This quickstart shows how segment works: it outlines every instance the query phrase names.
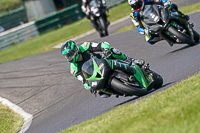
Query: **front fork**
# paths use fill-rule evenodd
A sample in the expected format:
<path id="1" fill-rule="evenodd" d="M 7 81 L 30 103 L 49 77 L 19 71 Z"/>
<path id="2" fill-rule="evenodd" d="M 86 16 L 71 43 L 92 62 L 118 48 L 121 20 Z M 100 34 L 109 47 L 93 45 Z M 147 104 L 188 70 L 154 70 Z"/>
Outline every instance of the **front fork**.
<path id="1" fill-rule="evenodd" d="M 187 31 L 189 35 L 194 41 L 194 37 L 193 28 L 194 26 L 192 22 L 191 25 L 188 21 L 183 18 L 180 20 L 184 22 L 181 23 L 186 26 L 184 27 L 186 28 L 182 27 L 184 31 L 185 29 L 187 34 Z M 171 25 L 175 27 L 176 28 L 181 31 L 181 29 L 179 25 L 177 24 L 175 23 L 177 22 L 172 22 L 169 24 L 168 25 L 166 28 L 167 30 L 170 25 Z"/>
<path id="2" fill-rule="evenodd" d="M 194 36 L 193 29 L 194 26 L 192 22 L 191 25 L 188 21 L 187 27 L 189 31 L 189 33 L 192 39 L 194 40 Z"/>

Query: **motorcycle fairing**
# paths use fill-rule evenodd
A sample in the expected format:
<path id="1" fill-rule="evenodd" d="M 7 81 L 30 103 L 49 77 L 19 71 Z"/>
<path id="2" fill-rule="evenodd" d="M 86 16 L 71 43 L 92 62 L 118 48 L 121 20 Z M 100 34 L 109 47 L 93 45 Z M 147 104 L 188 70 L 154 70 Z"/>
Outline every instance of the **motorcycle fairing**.
<path id="1" fill-rule="evenodd" d="M 142 14 L 143 18 L 142 18 L 145 24 L 146 24 L 146 28 L 149 29 L 150 27 L 150 31 L 153 33 L 156 33 L 163 29 L 165 26 L 162 24 L 167 23 L 168 23 L 169 19 L 170 13 L 168 8 L 163 8 L 165 7 L 161 5 L 157 5 L 153 4 L 154 5 L 146 5 L 144 10 Z"/>
<path id="2" fill-rule="evenodd" d="M 134 63 L 132 63 L 132 65 L 135 69 L 135 73 L 136 72 L 134 75 L 135 79 L 145 88 L 147 88 L 151 80 L 148 78 L 146 77 L 145 79 L 145 76 L 142 71 L 141 68 Z"/>
<path id="3" fill-rule="evenodd" d="M 103 59 L 99 59 L 95 57 L 91 59 L 84 63 L 84 65 L 82 67 L 82 72 L 89 86 L 91 86 L 93 90 L 96 90 L 101 89 L 105 86 L 103 86 L 105 81 L 105 76 L 106 78 L 109 72 L 109 68 L 110 68 L 107 62 Z"/>
<path id="4" fill-rule="evenodd" d="M 116 67 L 113 65 L 119 65 L 120 67 L 124 67 L 128 70 L 131 70 L 126 68 L 131 67 L 133 67 L 135 72 L 135 74 L 133 75 L 138 82 L 143 86 L 141 87 L 147 88 L 149 84 L 150 83 L 154 80 L 149 77 L 148 78 L 146 74 L 145 76 L 144 74 L 140 67 L 134 63 L 132 63 L 132 66 L 128 66 L 127 62 L 120 60 L 119 59 L 116 63 L 116 61 L 112 61 L 112 64 L 110 61 L 111 67 L 112 69 Z"/>
<path id="5" fill-rule="evenodd" d="M 89 5 L 90 5 L 90 10 L 94 17 L 98 17 L 102 14 L 101 11 L 103 11 L 99 9 L 102 8 L 102 4 L 101 1 L 97 0 L 92 0 Z"/>
<path id="6" fill-rule="evenodd" d="M 99 80 L 103 79 L 103 76 L 100 70 L 100 67 L 102 66 L 98 66 L 95 61 L 96 60 L 92 59 L 93 61 L 93 65 L 94 69 L 93 67 L 93 72 L 92 76 L 86 79 L 86 80 L 93 81 Z M 103 65 L 103 64 L 102 63 L 102 65 Z"/>
<path id="7" fill-rule="evenodd" d="M 158 9 L 159 9 L 157 5 L 146 5 L 143 12 L 142 13 L 143 18 L 142 18 L 145 24 L 150 25 L 154 25 L 160 20 L 161 16 Z"/>

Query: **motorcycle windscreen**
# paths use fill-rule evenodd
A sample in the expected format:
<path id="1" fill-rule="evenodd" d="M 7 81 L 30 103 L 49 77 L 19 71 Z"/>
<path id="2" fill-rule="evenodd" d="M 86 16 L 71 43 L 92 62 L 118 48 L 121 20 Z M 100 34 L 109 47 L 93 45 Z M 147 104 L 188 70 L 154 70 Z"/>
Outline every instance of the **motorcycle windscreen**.
<path id="1" fill-rule="evenodd" d="M 144 74 L 140 67 L 133 63 L 132 64 L 132 65 L 135 69 L 136 74 L 135 72 L 134 76 L 135 78 L 144 88 L 148 88 L 149 84 L 154 80 L 150 77 L 151 76 L 145 75 Z"/>
<path id="2" fill-rule="evenodd" d="M 144 11 L 142 13 L 144 23 L 150 25 L 155 25 L 160 19 L 160 15 L 161 17 L 159 9 L 160 11 L 160 8 L 156 5 L 154 4 L 152 5 L 145 5 Z"/>
<path id="3" fill-rule="evenodd" d="M 91 59 L 83 64 L 82 68 L 82 72 L 86 80 L 86 81 L 90 87 L 91 85 L 91 87 L 96 90 L 101 89 L 103 89 L 105 82 L 105 76 L 106 78 L 109 72 L 109 66 L 107 62 L 103 59 L 94 58 L 92 59 Z"/>
<path id="4" fill-rule="evenodd" d="M 89 7 L 93 7 L 97 8 L 98 6 L 98 5 L 94 0 L 92 1 L 91 1 L 89 5 L 91 6 Z"/>
<path id="5" fill-rule="evenodd" d="M 171 13 L 169 8 L 164 8 L 162 5 L 161 12 L 161 16 L 162 20 L 166 25 L 168 23 L 170 19 Z"/>
<path id="6" fill-rule="evenodd" d="M 99 17 L 101 14 L 101 8 L 102 4 L 101 1 L 97 0 L 92 0 L 94 1 L 91 1 L 89 5 L 90 7 L 90 11 L 92 15 L 92 16 Z"/>

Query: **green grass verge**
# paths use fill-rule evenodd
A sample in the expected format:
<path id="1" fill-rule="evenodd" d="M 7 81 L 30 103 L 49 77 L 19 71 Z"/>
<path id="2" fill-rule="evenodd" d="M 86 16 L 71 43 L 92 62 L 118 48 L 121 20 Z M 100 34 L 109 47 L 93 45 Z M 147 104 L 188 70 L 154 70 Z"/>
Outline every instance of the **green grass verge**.
<path id="1" fill-rule="evenodd" d="M 199 94 L 200 96 L 200 73 L 198 73 L 193 76 L 187 79 L 168 89 L 155 94 L 134 103 L 120 106 L 102 115 L 70 128 L 66 130 L 61 132 L 62 133 L 123 133 L 196 133 L 200 131 L 200 99 Z"/>
<path id="2" fill-rule="evenodd" d="M 196 4 L 191 5 L 184 7 L 180 8 L 180 12 L 181 11 L 185 14 L 190 14 L 188 13 L 200 11 L 200 3 L 198 3 Z M 117 31 L 118 33 L 123 32 L 134 29 L 136 27 L 134 26 L 129 26 L 125 27 Z"/>
<path id="3" fill-rule="evenodd" d="M 18 114 L 14 112 L 6 106 L 1 104 L 0 102 L 0 133 L 16 133 L 21 129 L 21 125 L 22 126 L 24 121 L 22 117 Z"/>

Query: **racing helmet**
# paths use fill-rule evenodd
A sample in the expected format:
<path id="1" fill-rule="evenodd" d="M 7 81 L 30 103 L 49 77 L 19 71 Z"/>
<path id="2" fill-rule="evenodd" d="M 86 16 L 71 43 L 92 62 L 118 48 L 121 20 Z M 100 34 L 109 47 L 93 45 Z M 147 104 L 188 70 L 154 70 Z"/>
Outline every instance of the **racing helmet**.
<path id="1" fill-rule="evenodd" d="M 129 5 L 136 11 L 140 11 L 143 7 L 144 5 L 144 1 L 142 0 L 128 0 Z"/>
<path id="2" fill-rule="evenodd" d="M 78 52 L 79 50 L 75 42 L 70 40 L 71 41 L 67 41 L 62 45 L 61 49 L 61 53 L 68 62 L 73 63 L 77 62 L 78 60 L 79 55 Z"/>

